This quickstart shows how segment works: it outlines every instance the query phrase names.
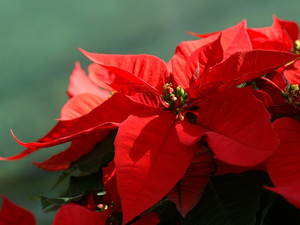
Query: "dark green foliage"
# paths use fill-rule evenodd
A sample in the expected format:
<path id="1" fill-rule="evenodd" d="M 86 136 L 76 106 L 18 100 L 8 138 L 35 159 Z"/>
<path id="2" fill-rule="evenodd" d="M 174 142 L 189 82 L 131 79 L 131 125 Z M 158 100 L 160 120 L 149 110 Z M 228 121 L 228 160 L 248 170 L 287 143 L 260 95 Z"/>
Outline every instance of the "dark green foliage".
<path id="1" fill-rule="evenodd" d="M 71 164 L 73 166 L 77 166 L 78 169 L 82 172 L 86 172 L 86 173 L 99 171 L 98 170 L 99 168 L 107 165 L 107 163 L 113 159 L 114 155 L 114 143 L 115 137 L 117 133 L 117 129 L 109 133 L 105 139 L 97 143 L 92 150 L 88 153 L 84 155 L 79 159 Z"/>
<path id="2" fill-rule="evenodd" d="M 212 225 L 216 224 L 229 225 L 251 225 L 255 224 L 255 213 L 258 211 L 260 202 L 260 196 L 262 192 L 261 188 L 240 175 L 234 174 L 226 174 L 226 175 L 211 177 L 211 179 L 206 187 L 201 199 L 194 209 L 188 213 L 186 217 L 182 219 L 182 224 L 185 225 L 192 224 L 196 225 L 201 224 L 205 225 L 208 224 Z"/>

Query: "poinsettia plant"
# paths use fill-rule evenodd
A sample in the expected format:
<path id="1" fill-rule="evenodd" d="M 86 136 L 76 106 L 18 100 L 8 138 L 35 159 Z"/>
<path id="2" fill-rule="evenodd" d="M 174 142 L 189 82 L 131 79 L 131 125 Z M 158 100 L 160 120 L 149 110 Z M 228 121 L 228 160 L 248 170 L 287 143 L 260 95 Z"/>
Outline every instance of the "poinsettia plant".
<path id="1" fill-rule="evenodd" d="M 38 197 L 43 207 L 60 207 L 52 224 L 222 224 L 300 224 L 300 125 L 300 66 L 298 53 L 300 53 L 299 30 L 297 23 L 278 19 L 275 15 L 272 27 L 248 29 L 245 21 L 225 30 L 207 34 L 189 33 L 201 39 L 183 42 L 178 45 L 172 58 L 168 63 L 152 55 L 115 55 L 92 53 L 80 49 L 93 63 L 88 67 L 88 77 L 77 62 L 70 78 L 68 93 L 70 98 L 61 111 L 61 116 L 56 125 L 50 132 L 36 142 L 25 143 L 12 136 L 27 149 L 17 155 L 0 159 L 5 160 L 18 160 L 40 149 L 70 142 L 70 147 L 42 162 L 33 162 L 36 166 L 49 171 L 63 171 L 56 185 L 62 180 L 79 171 L 81 176 L 71 176 L 68 190 L 63 195 L 56 198 Z M 4 211 L 10 211 L 12 221 L 17 218 L 34 218 L 29 212 L 4 199 L 3 209 L 0 213 L 0 220 L 3 224 L 10 219 Z"/>

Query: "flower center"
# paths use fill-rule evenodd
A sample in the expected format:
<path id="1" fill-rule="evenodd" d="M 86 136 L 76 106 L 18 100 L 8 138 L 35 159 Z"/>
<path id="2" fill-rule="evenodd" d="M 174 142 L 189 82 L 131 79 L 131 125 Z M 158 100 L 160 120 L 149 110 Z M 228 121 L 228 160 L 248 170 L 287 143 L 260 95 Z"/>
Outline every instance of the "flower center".
<path id="1" fill-rule="evenodd" d="M 179 86 L 178 85 L 174 91 L 172 83 L 168 83 L 164 85 L 164 95 L 162 95 L 162 96 L 164 100 L 163 104 L 166 108 L 170 108 L 175 115 L 179 117 L 178 118 L 181 122 L 184 118 L 182 114 L 183 106 L 186 102 L 188 98 L 188 96 L 185 90 Z"/>
<path id="2" fill-rule="evenodd" d="M 286 99 L 287 99 L 289 103 L 293 105 L 296 111 L 299 112 L 300 102 L 300 90 L 298 84 L 293 84 L 288 87 L 286 92 L 282 92 L 282 96 Z"/>

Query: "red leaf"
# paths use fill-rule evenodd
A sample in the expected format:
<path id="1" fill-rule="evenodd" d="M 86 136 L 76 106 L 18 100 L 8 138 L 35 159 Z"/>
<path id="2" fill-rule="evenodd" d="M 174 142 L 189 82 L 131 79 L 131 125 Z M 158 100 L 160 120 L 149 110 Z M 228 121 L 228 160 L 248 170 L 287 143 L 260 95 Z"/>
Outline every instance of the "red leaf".
<path id="1" fill-rule="evenodd" d="M 79 94 L 86 93 L 91 93 L 97 95 L 102 98 L 103 98 L 103 101 L 107 99 L 110 95 L 108 91 L 103 90 L 99 88 L 86 76 L 85 72 L 81 69 L 80 64 L 79 62 L 76 62 L 75 67 L 71 76 L 70 77 L 70 82 L 68 92 L 68 94 L 72 97 Z"/>
<path id="2" fill-rule="evenodd" d="M 157 214 L 157 213 L 152 211 L 152 212 L 147 213 L 146 215 L 142 217 L 139 221 L 133 223 L 132 225 L 155 225 L 161 222 L 160 221 L 160 220 Z"/>
<path id="3" fill-rule="evenodd" d="M 279 147 L 271 157 L 269 157 L 265 163 L 266 165 L 267 171 L 275 187 L 276 188 L 272 188 L 268 187 L 268 189 L 277 193 L 280 194 L 297 207 L 300 208 L 300 191 L 299 193 L 300 184 L 299 180 L 300 174 L 299 166 L 300 160 L 300 153 L 299 149 L 300 141 L 300 126 L 298 122 L 290 118 L 283 118 L 277 119 L 274 123 L 275 130 L 276 130 L 280 139 L 281 143 Z"/>
<path id="4" fill-rule="evenodd" d="M 170 64 L 172 65 L 172 72 L 174 80 L 177 83 L 172 85 L 180 85 L 181 87 L 186 88 L 190 86 L 190 80 L 192 78 L 188 76 L 185 72 L 186 63 L 188 59 L 194 51 L 195 51 L 202 46 L 209 44 L 217 39 L 217 37 L 212 37 L 214 38 L 204 39 L 200 40 L 183 42 L 176 48 L 175 53 L 171 60 Z"/>
<path id="5" fill-rule="evenodd" d="M 121 81 L 116 82 L 118 83 L 122 83 L 128 79 L 123 79 L 118 76 L 118 77 L 107 69 L 95 63 L 93 63 L 88 67 L 89 77 L 93 82 L 94 83 L 100 87 L 106 90 L 113 92 L 115 90 L 105 83 L 114 83 L 115 81 L 115 79 L 121 79 Z"/>
<path id="6" fill-rule="evenodd" d="M 246 20 L 242 20 L 240 23 L 234 26 L 223 31 L 222 32 L 222 37 L 221 41 L 224 52 L 224 59 L 226 59 L 232 54 L 239 51 L 243 51 L 252 50 L 252 48 L 246 29 Z"/>
<path id="7" fill-rule="evenodd" d="M 227 58 L 235 52 L 239 51 L 252 50 L 251 45 L 246 30 L 246 22 L 244 19 L 242 22 L 232 27 L 221 32 L 214 33 L 210 34 L 207 38 L 201 40 L 184 42 L 179 45 L 176 49 L 175 54 L 171 60 L 173 69 L 172 70 L 173 75 L 174 73 L 174 78 L 177 83 L 178 84 L 185 88 L 189 87 L 190 80 L 192 84 L 191 78 L 197 73 L 200 75 L 199 73 L 204 73 L 204 69 L 200 67 L 198 68 L 201 64 L 208 70 L 222 60 Z M 211 51 L 215 51 L 213 55 Z M 219 38 L 221 40 L 216 40 Z M 196 51 L 198 53 L 193 53 Z M 222 34 L 220 37 L 220 33 Z M 192 59 L 188 58 L 192 57 Z"/>
<path id="8" fill-rule="evenodd" d="M 268 50 L 251 50 L 253 51 L 237 52 L 231 55 L 228 59 L 224 61 L 213 69 L 208 75 L 203 78 L 201 85 L 203 85 L 217 80 L 225 82 L 220 86 L 219 90 L 223 90 L 230 87 L 236 86 L 243 83 L 254 79 L 278 68 L 281 66 L 298 58 L 298 55 L 287 52 L 274 51 Z"/>
<path id="9" fill-rule="evenodd" d="M 114 122 L 106 122 L 95 125 L 91 123 L 86 123 L 87 119 L 89 116 L 93 118 L 93 116 L 87 115 L 85 116 L 88 116 L 81 120 L 80 119 L 78 124 L 75 123 L 72 127 L 71 127 L 64 133 L 58 137 L 58 138 L 48 142 L 37 142 L 25 143 L 20 141 L 15 137 L 13 133 L 12 134 L 14 138 L 18 143 L 24 147 L 31 148 L 43 148 L 50 147 L 64 143 L 88 136 L 96 134 L 99 134 L 105 131 L 109 131 L 117 129 L 120 123 Z"/>
<path id="10" fill-rule="evenodd" d="M 202 86 L 200 87 L 202 88 L 187 88 L 186 90 L 188 93 L 188 95 L 191 103 L 192 101 L 194 105 L 195 103 L 196 102 L 200 102 L 204 100 L 205 98 L 206 97 L 212 94 L 217 91 L 217 90 L 222 83 L 225 83 L 222 81 L 214 81 L 212 82 L 211 82 Z"/>
<path id="11" fill-rule="evenodd" d="M 271 96 L 267 93 L 266 92 L 259 90 L 254 90 L 256 89 L 252 90 L 253 92 L 253 94 L 255 97 L 263 102 L 266 109 L 267 109 L 273 106 L 273 102 Z"/>
<path id="12" fill-rule="evenodd" d="M 89 93 L 82 93 L 84 94 L 79 94 L 68 100 L 68 102 L 62 107 L 61 112 L 61 116 L 60 120 L 68 120 L 80 117 L 84 115 L 85 115 L 105 101 L 104 97 Z"/>
<path id="13" fill-rule="evenodd" d="M 181 72 L 186 75 L 186 76 L 189 81 L 189 86 L 193 86 L 193 83 L 198 82 L 196 83 L 201 83 L 204 74 L 207 74 L 214 67 L 220 62 L 223 60 L 223 56 L 224 52 L 221 43 L 221 33 L 216 40 L 207 44 L 203 46 L 202 46 L 193 52 L 187 60 L 185 66 L 185 70 Z M 178 72 L 176 75 L 179 76 Z"/>
<path id="14" fill-rule="evenodd" d="M 218 34 L 222 31 L 218 31 L 206 34 L 200 34 L 189 31 L 187 31 L 187 33 L 193 36 L 201 38 L 206 38 L 213 35 Z"/>
<path id="15" fill-rule="evenodd" d="M 162 107 L 161 100 L 162 102 L 162 97 L 158 93 L 151 91 L 143 91 L 139 93 L 136 93 L 135 95 L 128 97 L 132 100 L 136 102 L 156 108 Z"/>
<path id="16" fill-rule="evenodd" d="M 25 147 L 34 148 L 50 147 L 77 139 L 87 136 L 99 133 L 103 131 L 109 131 L 117 128 L 121 122 L 122 122 L 130 115 L 135 111 L 144 110 L 148 108 L 147 106 L 131 101 L 129 98 L 121 94 L 116 93 L 109 99 L 86 115 L 81 117 L 70 127 L 65 132 L 55 139 L 47 142 L 38 142 L 24 143 L 17 140 L 19 144 Z"/>
<path id="17" fill-rule="evenodd" d="M 42 143 L 51 141 L 56 139 L 77 121 L 77 119 L 73 119 L 75 120 L 65 121 L 59 121 L 53 129 L 46 135 L 42 138 L 37 141 L 38 142 Z M 32 153 L 40 149 L 41 148 L 36 147 L 34 148 L 29 148 L 18 154 L 14 156 L 5 158 L 1 157 L 0 156 L 0 160 L 17 160 L 23 158 Z"/>
<path id="18" fill-rule="evenodd" d="M 111 87 L 111 88 L 117 92 L 127 95 L 131 96 L 136 94 L 140 92 L 147 91 L 151 91 L 158 94 L 158 92 L 157 91 L 149 90 L 149 89 L 146 85 L 135 83 L 130 83 L 126 82 L 128 83 L 122 83 L 118 84 L 114 83 L 107 83 L 107 85 Z"/>
<path id="19" fill-rule="evenodd" d="M 3 201 L 3 205 L 1 210 L 0 213 L 0 225 L 14 225 L 18 224 L 27 225 L 35 225 L 36 223 L 35 219 L 32 213 L 25 209 L 13 203 L 3 196 L 2 197 Z"/>
<path id="20" fill-rule="evenodd" d="M 273 16 L 274 20 L 272 26 L 263 28 L 247 29 L 247 31 L 254 49 L 266 49 L 284 51 L 291 51 L 295 40 L 299 39 L 298 38 L 299 29 L 296 23 L 289 21 L 279 20 L 275 15 Z"/>
<path id="21" fill-rule="evenodd" d="M 96 142 L 92 141 L 93 144 L 86 144 L 86 142 L 91 141 L 87 138 L 83 139 L 83 137 L 97 134 L 104 137 L 107 131 L 118 128 L 120 122 L 122 122 L 130 115 L 134 112 L 147 109 L 149 107 L 132 101 L 127 97 L 121 94 L 116 93 L 109 99 L 86 115 L 79 118 L 80 119 L 69 121 L 60 121 L 58 128 L 54 128 L 55 132 L 52 132 L 44 138 L 40 139 L 38 142 L 24 143 L 17 140 L 19 144 L 29 149 L 15 156 L 6 158 L 0 158 L 0 160 L 13 160 L 22 158 L 33 152 L 38 150 L 40 148 L 51 147 L 63 143 L 79 139 L 78 141 L 74 142 L 68 150 L 59 155 L 54 156 L 50 161 L 44 162 L 44 165 L 49 164 L 49 170 L 57 170 L 54 168 L 65 168 L 70 161 L 66 159 L 70 157 L 73 159 L 75 155 L 79 157 L 92 149 L 92 145 Z M 101 140 L 101 138 L 97 136 L 97 141 Z M 68 127 L 62 126 L 63 125 L 68 125 Z"/>
<path id="22" fill-rule="evenodd" d="M 64 205 L 62 206 L 57 213 L 54 218 L 53 225 L 80 225 L 84 224 L 93 225 L 105 225 L 107 218 L 110 216 L 111 212 L 111 207 L 105 211 L 103 212 L 94 212 L 82 206 L 75 204 L 70 203 L 72 204 Z"/>
<path id="23" fill-rule="evenodd" d="M 123 224 L 125 224 L 163 198 L 174 186 L 184 174 L 190 163 L 192 158 L 195 153 L 195 146 L 189 147 L 182 145 L 179 141 L 180 134 L 176 132 L 175 126 L 182 124 L 174 121 L 174 113 L 163 111 L 141 111 L 135 115 L 132 115 L 120 125 L 115 141 L 115 161 L 117 181 L 118 188 L 121 199 L 123 214 Z"/>
<path id="24" fill-rule="evenodd" d="M 244 50 L 248 50 L 252 49 L 251 45 L 246 28 L 246 20 L 242 20 L 240 23 L 234 26 L 229 28 L 222 31 L 205 34 L 198 34 L 191 32 L 187 32 L 190 34 L 197 37 L 204 38 L 210 37 L 210 38 L 214 37 L 216 39 L 219 35 L 222 32 L 222 39 L 221 41 L 223 49 L 226 54 L 225 58 L 231 54 L 235 52 Z M 207 39 L 211 41 L 213 39 Z"/>
<path id="25" fill-rule="evenodd" d="M 270 176 L 273 182 L 276 186 L 281 186 L 294 183 L 298 181 L 300 176 L 299 164 L 300 160 L 300 153 L 299 149 L 300 139 L 300 126 L 298 122 L 290 118 L 282 118 L 276 120 L 273 124 L 275 129 L 279 136 L 281 145 L 279 147 L 274 153 L 266 162 L 266 166 Z"/>
<path id="26" fill-rule="evenodd" d="M 286 67 L 283 73 L 289 84 L 299 84 L 300 86 L 300 60 L 298 60 Z"/>
<path id="27" fill-rule="evenodd" d="M 256 99 L 252 94 L 252 90 L 249 88 L 233 88 L 228 90 L 216 93 L 205 99 L 200 105 L 199 113 L 197 124 L 210 130 L 206 132 L 208 145 L 215 154 L 217 158 L 227 163 L 239 166 L 254 166 L 262 162 L 274 152 L 278 145 L 278 139 L 276 134 L 270 121 L 270 115 L 264 107 L 262 102 Z"/>
<path id="28" fill-rule="evenodd" d="M 272 80 L 268 78 L 262 77 L 259 78 L 255 80 L 256 84 L 257 87 L 261 90 L 269 94 L 272 98 L 273 104 L 276 105 L 280 105 L 285 103 L 287 101 L 283 98 L 282 94 L 282 90 L 283 92 L 285 88 L 283 89 L 277 85 L 277 83 L 279 79 L 275 79 L 277 78 L 273 77 L 274 79 Z M 278 76 L 283 76 L 280 74 L 278 74 Z M 278 84 L 282 86 L 281 81 L 280 84 Z"/>
<path id="29" fill-rule="evenodd" d="M 92 61 L 102 66 L 117 75 L 127 79 L 129 83 L 134 83 L 144 85 L 150 89 L 158 91 L 159 93 L 163 93 L 163 77 L 167 71 L 167 67 L 165 62 L 155 56 L 147 55 L 113 55 L 103 54 L 89 53 L 81 49 L 80 49 L 82 53 Z"/>
<path id="30" fill-rule="evenodd" d="M 281 29 L 287 36 L 290 42 L 292 48 L 294 43 L 299 37 L 299 28 L 296 22 L 286 20 L 282 20 L 278 18 L 274 15 L 273 14 L 274 23 L 273 21 L 272 27 L 273 27 L 276 29 Z"/>
<path id="31" fill-rule="evenodd" d="M 214 162 L 213 154 L 210 149 L 203 147 L 205 146 L 200 146 L 197 151 L 191 162 L 191 163 L 183 177 L 167 195 L 169 199 L 175 203 L 178 210 L 184 218 L 188 212 L 193 209 L 200 199 L 211 174 L 214 170 L 215 163 Z"/>
<path id="32" fill-rule="evenodd" d="M 279 89 L 284 90 L 286 89 L 287 83 L 285 78 L 282 73 L 283 72 L 277 72 L 284 68 L 287 67 L 285 66 L 287 65 L 283 66 L 276 71 L 272 71 L 266 75 L 266 78 L 270 80 L 272 82 L 277 85 Z"/>
<path id="33" fill-rule="evenodd" d="M 295 206 L 299 209 L 300 209 L 300 191 L 299 193 L 300 187 L 300 181 L 299 181 L 289 185 L 282 186 L 276 187 L 272 187 L 264 186 L 264 188 L 281 195 L 289 202 Z"/>
<path id="34" fill-rule="evenodd" d="M 65 170 L 69 168 L 71 162 L 75 161 L 87 153 L 93 148 L 96 143 L 100 141 L 106 136 L 107 132 L 102 133 L 104 134 L 93 135 L 82 138 L 75 140 L 72 141 L 70 146 L 66 150 L 52 156 L 48 159 L 41 163 L 35 162 L 33 162 L 33 164 L 40 168 L 45 169 L 43 170 L 54 171 Z"/>

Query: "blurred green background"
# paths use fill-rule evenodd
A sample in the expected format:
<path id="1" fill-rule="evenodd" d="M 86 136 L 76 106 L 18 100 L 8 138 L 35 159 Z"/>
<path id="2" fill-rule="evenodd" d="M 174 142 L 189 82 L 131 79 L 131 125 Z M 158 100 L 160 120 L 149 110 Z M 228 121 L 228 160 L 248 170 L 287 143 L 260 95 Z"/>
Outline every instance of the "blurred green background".
<path id="1" fill-rule="evenodd" d="M 134 0 L 122 1 L 112 0 L 108 1 L 92 0 L 81 1 L 77 0 L 53 0 L 49 1 L 27 0 L 0 0 L 0 139 L 1 143 L 0 156 L 5 157 L 14 155 L 23 150 L 14 140 L 9 132 L 11 128 L 20 140 L 26 142 L 35 141 L 49 131 L 57 123 L 53 120 L 60 117 L 60 110 L 68 98 L 66 94 L 68 86 L 69 76 L 73 70 L 75 61 L 80 61 L 83 69 L 86 69 L 90 62 L 77 50 L 78 46 L 90 52 L 107 53 L 136 54 L 144 53 L 155 55 L 167 61 L 171 58 L 177 45 L 182 41 L 194 38 L 186 34 L 186 31 L 205 33 L 225 29 L 238 23 L 243 19 L 247 19 L 248 27 L 258 27 L 271 26 L 273 13 L 280 18 L 300 22 L 299 10 L 300 2 L 295 0 L 285 1 L 274 0 L 270 1 L 253 0 L 249 1 L 228 0 L 224 1 L 212 1 L 206 0 L 198 1 L 160 0 L 142 1 Z M 44 171 L 32 165 L 31 161 L 41 162 L 56 153 L 66 148 L 66 145 L 55 148 L 43 149 L 22 160 L 11 162 L 0 162 L 0 192 L 14 202 L 23 206 L 32 211 L 35 215 L 39 224 L 51 224 L 54 213 L 43 213 L 39 202 L 27 198 L 36 196 L 43 195 L 49 197 L 57 197 L 66 187 L 66 183 L 60 186 L 52 192 L 50 191 L 60 174 Z"/>

